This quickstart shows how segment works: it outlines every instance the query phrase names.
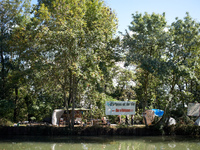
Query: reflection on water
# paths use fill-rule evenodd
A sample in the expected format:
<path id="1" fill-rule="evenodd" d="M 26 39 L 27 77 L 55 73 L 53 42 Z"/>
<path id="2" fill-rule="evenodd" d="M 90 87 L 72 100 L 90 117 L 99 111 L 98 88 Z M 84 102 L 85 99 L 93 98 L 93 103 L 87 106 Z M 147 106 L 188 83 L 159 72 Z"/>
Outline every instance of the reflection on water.
<path id="1" fill-rule="evenodd" d="M 10 137 L 4 138 L 6 137 L 0 137 L 0 150 L 56 150 L 167 150 L 171 149 L 176 150 L 199 150 L 200 148 L 200 139 L 191 138 L 175 137 L 160 136 L 152 137 L 138 137 L 134 136 L 122 137 L 111 136 L 89 137 L 76 137 L 72 136 L 74 137 Z"/>

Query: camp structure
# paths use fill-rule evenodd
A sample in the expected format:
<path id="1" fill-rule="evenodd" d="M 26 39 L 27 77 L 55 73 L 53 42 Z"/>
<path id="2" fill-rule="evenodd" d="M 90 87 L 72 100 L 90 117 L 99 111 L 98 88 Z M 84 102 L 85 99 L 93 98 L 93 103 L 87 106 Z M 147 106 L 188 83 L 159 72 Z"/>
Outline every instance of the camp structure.
<path id="1" fill-rule="evenodd" d="M 146 110 L 143 114 L 144 117 L 143 122 L 143 123 L 147 125 L 151 125 L 155 118 L 155 116 L 162 117 L 164 113 L 164 111 L 159 109 L 149 109 L 151 110 Z"/>
<path id="2" fill-rule="evenodd" d="M 64 124 L 66 123 L 68 118 L 70 118 L 71 120 L 72 116 L 72 108 L 67 109 L 69 110 L 69 116 L 71 117 L 68 117 L 66 113 L 65 114 L 66 109 L 55 109 L 52 114 L 52 125 L 60 125 L 61 123 Z M 74 114 L 75 122 L 80 123 L 81 123 L 82 119 L 82 117 L 83 111 L 87 111 L 90 109 L 80 108 L 74 108 Z"/>
<path id="3" fill-rule="evenodd" d="M 144 118 L 143 119 L 143 123 L 147 125 L 151 125 L 154 120 L 155 116 L 155 114 L 153 110 L 145 110 L 145 112 L 143 114 Z"/>

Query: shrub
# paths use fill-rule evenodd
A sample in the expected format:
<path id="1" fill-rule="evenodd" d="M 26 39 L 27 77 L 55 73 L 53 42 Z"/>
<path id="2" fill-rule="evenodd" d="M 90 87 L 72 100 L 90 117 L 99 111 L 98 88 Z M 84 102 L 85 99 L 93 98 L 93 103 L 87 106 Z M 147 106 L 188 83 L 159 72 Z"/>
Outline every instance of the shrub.
<path id="1" fill-rule="evenodd" d="M 3 118 L 1 119 L 0 120 L 0 126 L 12 126 L 14 124 L 12 122 L 4 118 Z"/>

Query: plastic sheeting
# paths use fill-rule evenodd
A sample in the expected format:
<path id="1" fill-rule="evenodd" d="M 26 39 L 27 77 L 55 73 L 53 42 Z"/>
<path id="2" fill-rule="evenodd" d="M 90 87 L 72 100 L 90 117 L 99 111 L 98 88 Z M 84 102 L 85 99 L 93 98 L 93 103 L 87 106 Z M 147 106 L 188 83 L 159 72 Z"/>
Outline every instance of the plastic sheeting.
<path id="1" fill-rule="evenodd" d="M 176 120 L 174 118 L 170 117 L 169 120 L 168 124 L 169 126 L 172 125 L 176 125 Z"/>
<path id="2" fill-rule="evenodd" d="M 157 109 L 152 109 L 154 112 L 156 116 L 161 117 L 163 116 L 164 112 L 163 110 Z"/>
<path id="3" fill-rule="evenodd" d="M 176 120 L 174 118 L 170 117 L 169 119 L 169 121 L 167 117 L 165 122 L 167 123 L 167 120 L 168 122 L 168 126 L 175 125 L 176 125 Z"/>
<path id="4" fill-rule="evenodd" d="M 52 118 L 52 125 L 58 125 L 59 124 L 59 120 L 64 112 L 64 109 L 57 109 L 53 111 Z"/>
<path id="5" fill-rule="evenodd" d="M 197 117 L 199 118 L 195 121 L 194 125 L 200 126 L 200 117 Z"/>

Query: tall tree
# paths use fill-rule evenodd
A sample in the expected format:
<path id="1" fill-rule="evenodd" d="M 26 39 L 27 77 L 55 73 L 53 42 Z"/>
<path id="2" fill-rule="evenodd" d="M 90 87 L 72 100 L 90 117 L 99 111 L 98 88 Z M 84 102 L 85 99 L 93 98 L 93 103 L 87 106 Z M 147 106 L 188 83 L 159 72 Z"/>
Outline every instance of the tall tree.
<path id="1" fill-rule="evenodd" d="M 172 23 L 169 30 L 170 34 L 169 46 L 168 47 L 165 54 L 166 54 L 168 62 L 170 62 L 171 66 L 171 71 L 170 76 L 168 80 L 170 84 L 170 93 L 174 95 L 175 90 L 175 86 L 178 86 L 179 93 L 179 100 L 183 105 L 184 107 L 185 99 L 183 96 L 185 92 L 189 92 L 191 88 L 189 90 L 187 86 L 189 80 L 190 81 L 198 81 L 197 75 L 196 72 L 196 68 L 198 68 L 199 54 L 199 34 L 200 28 L 199 23 L 195 22 L 190 16 L 189 13 L 186 13 L 186 17 L 183 20 L 176 18 L 176 21 Z M 178 97 L 178 95 L 175 96 Z"/>
<path id="2" fill-rule="evenodd" d="M 16 85 L 16 80 L 19 76 L 17 75 L 21 74 L 19 72 L 15 74 L 15 73 L 18 69 L 15 68 L 19 68 L 19 61 L 16 61 L 17 57 L 16 52 L 13 52 L 13 47 L 12 42 L 13 38 L 13 30 L 20 24 L 18 24 L 22 18 L 22 15 L 25 14 L 28 8 L 28 1 L 12 0 L 4 0 L 0 2 L 0 28 L 1 32 L 0 39 L 0 48 L 1 62 L 0 67 L 1 65 L 0 84 L 0 97 L 1 101 L 0 103 L 3 101 L 7 103 L 8 101 L 12 99 L 12 97 L 11 97 L 13 89 L 15 89 L 15 95 L 14 106 L 16 106 L 16 101 L 18 98 L 18 87 L 14 85 Z M 14 109 L 14 122 L 16 119 L 16 109 Z"/>
<path id="3" fill-rule="evenodd" d="M 9 89 L 8 82 L 7 82 L 8 68 L 10 53 L 9 51 L 10 49 L 8 42 L 10 39 L 10 37 L 14 23 L 13 25 L 13 19 L 18 15 L 21 10 L 22 9 L 20 4 L 21 2 L 17 0 L 4 0 L 0 2 L 0 24 L 1 33 L 0 42 L 0 46 L 1 64 L 1 76 L 0 80 L 1 90 L 0 96 L 1 94 L 1 99 L 6 99 L 8 95 Z"/>
<path id="4" fill-rule="evenodd" d="M 38 48 L 41 54 L 39 58 L 43 64 L 43 67 L 48 70 L 47 73 L 47 77 L 51 80 L 55 81 L 55 85 L 58 84 L 60 89 L 63 93 L 64 101 L 64 105 L 67 109 L 70 104 L 74 110 L 76 100 L 79 83 L 90 85 L 90 83 L 99 82 L 103 79 L 99 65 L 101 60 L 105 61 L 110 49 L 106 49 L 108 44 L 113 37 L 116 27 L 116 21 L 115 14 L 101 1 L 97 0 L 93 1 L 89 0 L 81 1 L 83 0 L 56 0 L 51 3 L 50 8 L 47 3 L 40 2 L 40 6 L 36 16 L 41 20 L 40 30 L 41 28 L 42 37 L 40 40 L 40 47 Z M 72 116 L 72 128 L 74 119 Z"/>
<path id="5" fill-rule="evenodd" d="M 142 94 L 143 104 L 143 110 L 148 106 L 147 103 L 150 94 L 150 88 L 149 87 L 151 76 L 156 76 L 154 75 L 159 74 L 159 62 L 162 61 L 162 55 L 165 50 L 167 40 L 167 34 L 165 30 L 166 26 L 165 14 L 161 15 L 153 13 L 154 14 L 150 15 L 146 13 L 144 15 L 137 13 L 133 15 L 133 21 L 132 21 L 130 26 L 129 27 L 130 32 L 127 31 L 125 35 L 123 40 L 124 42 L 124 50 L 128 50 L 127 55 L 127 62 L 131 64 L 137 64 L 137 67 L 141 69 L 142 78 L 140 82 L 143 90 L 142 89 L 143 96 Z"/>

